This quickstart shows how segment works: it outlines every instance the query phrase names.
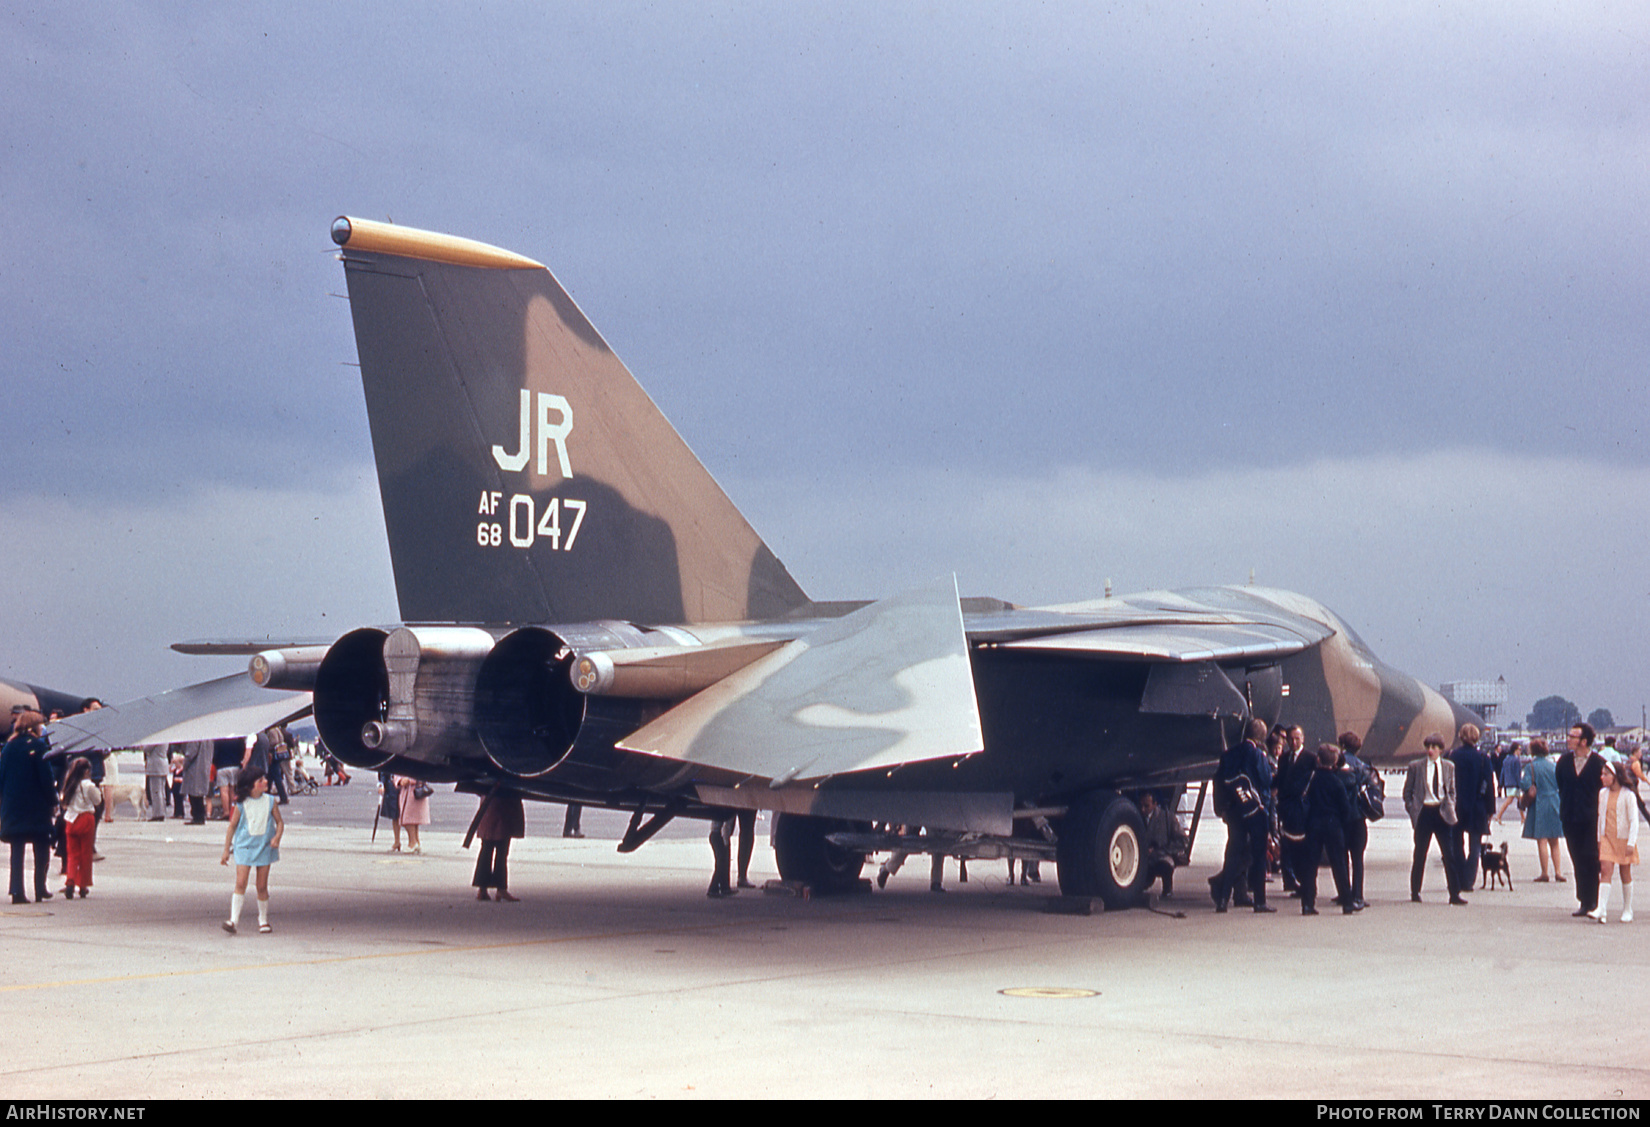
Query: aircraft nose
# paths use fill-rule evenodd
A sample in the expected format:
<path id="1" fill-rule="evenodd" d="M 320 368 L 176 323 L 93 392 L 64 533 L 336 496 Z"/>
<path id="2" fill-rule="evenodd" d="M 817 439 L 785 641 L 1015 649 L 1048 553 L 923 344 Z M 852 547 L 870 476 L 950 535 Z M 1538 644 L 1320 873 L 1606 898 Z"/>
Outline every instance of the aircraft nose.
<path id="1" fill-rule="evenodd" d="M 1444 698 L 1439 692 L 1425 685 L 1420 685 L 1424 701 L 1423 707 L 1412 726 L 1406 745 L 1414 743 L 1413 753 L 1418 756 L 1425 753 L 1421 743 L 1428 735 L 1436 734 L 1444 740 L 1446 747 L 1452 745 L 1456 733 L 1464 722 L 1482 723 L 1476 715 Z"/>
<path id="2" fill-rule="evenodd" d="M 1365 746 L 1373 744 L 1372 752 L 1378 756 L 1401 760 L 1424 755 L 1423 740 L 1435 732 L 1449 743 L 1463 722 L 1481 723 L 1476 716 L 1445 699 L 1441 694 L 1410 675 L 1377 662 L 1381 688 L 1380 705 Z"/>

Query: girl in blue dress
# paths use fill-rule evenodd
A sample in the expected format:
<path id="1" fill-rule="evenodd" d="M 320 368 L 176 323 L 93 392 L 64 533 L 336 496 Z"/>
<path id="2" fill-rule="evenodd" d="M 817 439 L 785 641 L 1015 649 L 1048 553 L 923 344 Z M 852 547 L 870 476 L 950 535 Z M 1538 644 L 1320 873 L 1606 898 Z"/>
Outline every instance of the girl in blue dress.
<path id="1" fill-rule="evenodd" d="M 268 781 L 262 769 L 254 766 L 243 770 L 235 782 L 236 804 L 228 825 L 221 864 L 227 866 L 233 853 L 236 865 L 236 879 L 229 917 L 221 926 L 229 934 L 236 934 L 250 873 L 256 869 L 256 886 L 260 934 L 272 932 L 268 917 L 268 878 L 270 865 L 278 859 L 278 846 L 285 829 L 278 806 L 268 791 Z"/>

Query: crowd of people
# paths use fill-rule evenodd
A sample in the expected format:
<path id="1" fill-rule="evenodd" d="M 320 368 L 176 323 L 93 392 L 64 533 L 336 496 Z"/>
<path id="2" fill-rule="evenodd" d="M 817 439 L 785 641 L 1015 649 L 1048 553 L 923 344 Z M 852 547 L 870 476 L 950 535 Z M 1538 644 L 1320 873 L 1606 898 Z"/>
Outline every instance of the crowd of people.
<path id="1" fill-rule="evenodd" d="M 1607 922 L 1608 903 L 1600 904 L 1601 889 L 1612 889 L 1619 869 L 1623 923 L 1633 920 L 1632 876 L 1640 816 L 1650 819 L 1638 791 L 1645 778 L 1641 749 L 1633 743 L 1618 751 L 1611 736 L 1602 750 L 1596 749 L 1597 733 L 1590 724 L 1578 723 L 1568 731 L 1565 752 L 1556 755 L 1543 737 L 1531 738 L 1526 756 L 1522 745 L 1513 743 L 1490 754 L 1478 748 L 1480 732 L 1471 723 L 1462 727 L 1456 748 L 1444 756 L 1441 737 L 1428 737 L 1428 759 L 1411 765 L 1410 780 L 1421 770 L 1425 797 L 1417 821 L 1416 875 L 1423 860 L 1420 818 L 1430 825 L 1442 820 L 1451 828 L 1447 842 L 1440 836 L 1453 903 L 1479 876 L 1480 844 L 1487 840 L 1491 822 L 1503 823 L 1515 803 L 1522 823 L 1521 838 L 1535 842 L 1540 872 L 1534 883 L 1567 882 L 1559 844 L 1563 840 L 1575 878 L 1577 916 Z M 1419 876 L 1412 875 L 1412 898 L 1419 899 Z M 1497 787 L 1502 791 L 1499 808 L 1495 804 Z"/>
<path id="2" fill-rule="evenodd" d="M 54 754 L 44 729 L 49 718 L 26 706 L 17 706 L 9 718 L 9 734 L 0 748 L 0 841 L 10 846 L 10 895 L 12 904 L 29 904 L 43 902 L 57 895 L 48 887 L 51 856 L 60 857 L 64 899 L 86 899 L 93 885 L 97 827 L 112 814 L 115 778 L 106 773 L 106 753 Z M 283 826 L 278 806 L 287 802 L 287 789 L 294 777 L 296 740 L 284 728 L 271 728 L 252 738 L 205 741 L 145 749 L 145 782 L 140 794 L 151 821 L 164 821 L 169 799 L 176 818 L 183 819 L 186 798 L 190 807 L 189 824 L 205 825 L 213 798 L 219 803 L 212 817 L 227 823 L 223 863 L 237 862 L 236 885 L 225 930 L 235 932 L 249 879 L 255 872 L 261 930 L 268 932 L 268 869 L 276 857 Z M 25 877 L 27 853 L 33 849 L 32 882 Z M 102 707 L 93 697 L 82 704 L 82 711 Z"/>
<path id="3" fill-rule="evenodd" d="M 1284 890 L 1300 898 L 1302 915 L 1318 915 L 1319 873 L 1327 863 L 1335 889 L 1334 901 L 1346 915 L 1364 910 L 1364 855 L 1368 839 L 1368 821 L 1384 813 L 1384 782 L 1360 757 L 1361 739 L 1353 732 L 1343 733 L 1338 744 L 1325 743 L 1309 751 L 1301 727 L 1269 727 L 1258 718 L 1247 723 L 1244 739 L 1221 757 L 1214 785 L 1215 812 L 1228 826 L 1224 868 L 1208 882 L 1217 912 L 1226 912 L 1232 904 L 1261 913 L 1277 911 L 1265 898 L 1270 861 L 1275 857 Z"/>
<path id="4" fill-rule="evenodd" d="M 1638 793 L 1645 776 L 1639 747 L 1595 749 L 1596 731 L 1584 722 L 1569 729 L 1566 754 L 1554 756 L 1543 739 L 1531 739 L 1528 761 L 1514 745 L 1491 754 L 1479 748 L 1481 729 L 1463 724 L 1450 751 L 1441 733 L 1423 740 L 1424 755 L 1406 766 L 1402 799 L 1414 833 L 1409 899 L 1421 903 L 1426 867 L 1435 846 L 1441 861 L 1450 905 L 1464 906 L 1478 878 L 1492 821 L 1502 820 L 1515 802 L 1523 822 L 1523 837 L 1536 842 L 1541 871 L 1536 883 L 1565 880 L 1557 843 L 1563 838 L 1575 877 L 1577 916 L 1605 922 L 1618 887 L 1622 922 L 1633 921 L 1632 867 L 1637 863 L 1638 822 L 1650 815 Z M 1228 828 L 1223 869 L 1209 881 L 1217 913 L 1234 903 L 1261 912 L 1276 911 L 1266 900 L 1266 875 L 1275 865 L 1286 891 L 1299 897 L 1303 915 L 1316 915 L 1319 870 L 1329 867 L 1343 914 L 1364 909 L 1363 862 L 1370 821 L 1384 816 L 1385 780 L 1359 757 L 1360 738 L 1351 731 L 1309 753 L 1301 728 L 1269 728 L 1257 719 L 1247 726 L 1244 740 L 1223 756 L 1214 779 L 1215 809 Z"/>

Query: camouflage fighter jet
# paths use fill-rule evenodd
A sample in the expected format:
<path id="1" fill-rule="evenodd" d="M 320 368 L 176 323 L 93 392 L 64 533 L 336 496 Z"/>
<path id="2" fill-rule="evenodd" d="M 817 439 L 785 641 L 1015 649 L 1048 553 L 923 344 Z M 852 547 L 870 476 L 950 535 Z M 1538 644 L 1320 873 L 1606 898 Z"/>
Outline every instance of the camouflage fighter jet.
<path id="1" fill-rule="evenodd" d="M 813 602 L 742 516 L 548 269 L 524 256 L 465 239 L 341 216 L 331 229 L 345 272 L 403 624 L 354 630 L 325 646 L 265 649 L 251 658 L 251 678 L 270 688 L 313 691 L 316 723 L 329 749 L 349 764 L 456 783 L 474 793 L 502 786 L 539 798 L 624 809 L 633 815 L 621 852 L 635 848 L 670 817 L 722 817 L 732 808 L 773 810 L 780 874 L 830 889 L 856 885 L 867 850 L 893 844 L 892 826 L 926 828 L 903 844 L 942 853 L 1057 860 L 1061 890 L 1126 906 L 1145 884 L 1137 793 L 1206 778 L 1247 717 L 1301 724 L 1314 742 L 1352 729 L 1376 761 L 1419 755 L 1422 736 L 1466 718 L 1437 693 L 1386 665 L 1328 608 L 1299 595 L 1250 587 L 1163 591 L 1045 608 L 959 597 L 953 576 L 876 602 Z M 193 644 L 193 652 L 251 652 L 252 646 Z"/>

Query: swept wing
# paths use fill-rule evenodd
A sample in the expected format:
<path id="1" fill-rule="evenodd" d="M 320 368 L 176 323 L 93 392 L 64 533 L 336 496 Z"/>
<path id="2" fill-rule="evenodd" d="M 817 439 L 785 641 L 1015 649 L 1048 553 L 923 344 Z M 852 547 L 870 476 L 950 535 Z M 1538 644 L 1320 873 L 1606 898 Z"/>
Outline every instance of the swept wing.
<path id="1" fill-rule="evenodd" d="M 54 749 L 61 752 L 96 751 L 244 736 L 300 717 L 311 711 L 311 698 L 308 692 L 285 692 L 262 689 L 241 672 L 224 677 L 66 718 L 47 726 Z"/>

